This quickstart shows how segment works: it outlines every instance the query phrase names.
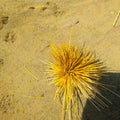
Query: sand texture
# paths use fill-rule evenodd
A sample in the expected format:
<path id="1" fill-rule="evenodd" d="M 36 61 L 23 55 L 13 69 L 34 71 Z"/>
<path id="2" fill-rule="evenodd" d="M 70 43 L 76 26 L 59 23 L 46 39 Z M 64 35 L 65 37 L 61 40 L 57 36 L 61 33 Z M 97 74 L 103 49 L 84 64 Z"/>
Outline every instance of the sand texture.
<path id="1" fill-rule="evenodd" d="M 113 70 L 108 73 L 108 76 L 100 80 L 106 83 L 115 86 L 109 89 L 111 89 L 120 95 L 120 27 L 120 17 L 116 23 L 114 27 L 113 25 L 114 21 L 117 15 L 120 10 L 120 0 L 48 0 L 0 0 L 0 120 L 61 120 L 61 105 L 58 100 L 57 102 L 54 98 L 56 88 L 50 85 L 48 81 L 48 73 L 46 73 L 47 65 L 42 63 L 41 60 L 46 61 L 50 60 L 50 50 L 51 52 L 50 42 L 53 41 L 57 44 L 62 44 L 66 43 L 71 39 L 72 43 L 79 46 L 84 43 L 89 46 L 91 50 L 96 52 L 97 56 L 103 61 L 108 68 L 108 71 Z M 120 98 L 106 91 L 102 91 L 105 96 L 113 103 L 109 108 L 106 108 L 100 112 L 96 110 L 96 108 L 87 101 L 84 101 L 84 109 L 81 115 L 81 119 L 88 120 L 120 120 Z"/>

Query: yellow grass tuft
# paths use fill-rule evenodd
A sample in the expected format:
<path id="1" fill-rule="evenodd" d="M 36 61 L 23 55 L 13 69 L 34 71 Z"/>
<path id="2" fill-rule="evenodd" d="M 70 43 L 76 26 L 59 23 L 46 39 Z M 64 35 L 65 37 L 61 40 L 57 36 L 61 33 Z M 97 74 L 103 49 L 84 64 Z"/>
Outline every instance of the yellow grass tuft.
<path id="1" fill-rule="evenodd" d="M 54 85 L 57 86 L 56 97 L 56 98 L 60 98 L 60 100 L 62 103 L 63 108 L 62 110 L 63 114 L 62 119 L 64 120 L 66 116 L 66 111 L 68 114 L 69 120 L 72 120 L 74 112 L 75 113 L 77 117 L 79 114 L 79 105 L 82 104 L 81 97 L 82 96 L 90 100 L 93 105 L 98 109 L 103 107 L 107 105 L 100 99 L 100 97 L 96 97 L 97 94 L 103 98 L 105 99 L 98 90 L 96 86 L 102 86 L 102 85 L 99 81 L 100 77 L 103 76 L 104 72 L 105 72 L 105 68 L 100 60 L 96 58 L 96 56 L 93 52 L 89 52 L 89 50 L 88 49 L 83 47 L 79 48 L 76 46 L 66 44 L 60 46 L 52 45 L 52 56 L 54 60 L 51 62 L 50 63 L 50 67 L 51 65 L 50 71 L 53 76 L 54 81 Z M 96 101 L 94 100 L 95 96 L 97 99 Z"/>

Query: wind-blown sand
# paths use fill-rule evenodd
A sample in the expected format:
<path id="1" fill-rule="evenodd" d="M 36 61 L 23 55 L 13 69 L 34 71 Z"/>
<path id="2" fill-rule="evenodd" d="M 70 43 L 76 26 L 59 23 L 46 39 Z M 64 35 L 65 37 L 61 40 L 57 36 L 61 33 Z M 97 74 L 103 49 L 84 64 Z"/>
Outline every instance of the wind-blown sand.
<path id="1" fill-rule="evenodd" d="M 118 93 L 120 92 L 120 71 L 120 50 L 120 19 L 118 19 L 117 23 L 113 28 L 113 22 L 118 13 L 120 9 L 120 0 L 63 0 L 7 0 L 0 0 L 0 120 L 61 120 L 61 107 L 60 103 L 54 100 L 54 96 L 56 88 L 52 86 L 47 82 L 47 78 L 48 74 L 44 72 L 48 66 L 44 64 L 40 61 L 46 61 L 50 60 L 50 42 L 53 41 L 58 44 L 63 43 L 67 43 L 71 39 L 72 43 L 79 45 L 84 43 L 100 57 L 108 68 L 108 71 L 112 70 L 115 72 L 109 73 L 110 77 L 106 78 L 107 84 L 115 85 L 114 91 Z M 105 94 L 113 103 L 110 107 L 106 109 L 101 112 L 97 112 L 97 111 L 94 107 L 89 105 L 85 101 L 84 105 L 85 109 L 83 111 L 84 120 L 119 120 L 120 110 L 119 112 L 120 104 L 120 99 L 113 95 L 107 93 Z"/>

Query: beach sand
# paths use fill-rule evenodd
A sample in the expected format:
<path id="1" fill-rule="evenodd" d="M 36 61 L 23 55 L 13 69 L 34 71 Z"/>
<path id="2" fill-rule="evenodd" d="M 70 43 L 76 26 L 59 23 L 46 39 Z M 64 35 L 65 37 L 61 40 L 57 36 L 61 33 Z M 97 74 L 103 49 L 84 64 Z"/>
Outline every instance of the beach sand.
<path id="1" fill-rule="evenodd" d="M 108 68 L 109 73 L 107 78 L 102 79 L 105 83 L 110 84 L 115 86 L 113 90 L 118 93 L 120 93 L 120 37 L 120 18 L 113 27 L 115 19 L 117 15 L 120 10 L 120 0 L 53 0 L 0 0 L 0 120 L 61 120 L 61 105 L 58 100 L 57 102 L 54 98 L 56 88 L 48 83 L 48 73 L 44 71 L 49 67 L 41 61 L 48 61 L 51 59 L 50 56 L 51 47 L 50 46 L 51 41 L 57 44 L 61 44 L 68 43 L 70 38 L 72 43 L 79 46 L 84 43 L 93 51 L 97 54 L 97 55 L 105 64 Z M 99 113 L 92 105 L 89 105 L 88 101 L 84 100 L 84 106 L 83 113 L 81 113 L 82 119 L 84 116 L 84 120 L 119 120 L 120 110 L 120 99 L 116 96 L 105 91 L 105 96 L 110 99 L 113 104 L 108 108 L 106 108 Z"/>

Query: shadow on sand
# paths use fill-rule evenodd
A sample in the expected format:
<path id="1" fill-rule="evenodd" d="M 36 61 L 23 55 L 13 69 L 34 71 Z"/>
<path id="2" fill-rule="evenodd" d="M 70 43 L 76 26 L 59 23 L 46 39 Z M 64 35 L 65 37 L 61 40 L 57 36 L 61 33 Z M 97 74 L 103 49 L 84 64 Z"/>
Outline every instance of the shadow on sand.
<path id="1" fill-rule="evenodd" d="M 110 92 L 106 90 L 100 90 L 103 95 L 109 100 L 113 103 L 111 104 L 107 104 L 110 106 L 107 108 L 105 108 L 100 111 L 99 111 L 88 101 L 87 101 L 85 106 L 84 109 L 82 117 L 82 120 L 120 120 L 120 97 L 118 97 Z M 120 73 L 108 73 L 107 72 L 108 76 L 103 77 L 100 81 L 105 84 L 112 85 L 115 87 L 107 87 L 111 90 L 120 95 Z"/>

